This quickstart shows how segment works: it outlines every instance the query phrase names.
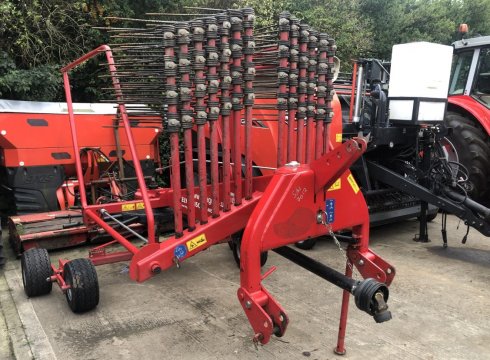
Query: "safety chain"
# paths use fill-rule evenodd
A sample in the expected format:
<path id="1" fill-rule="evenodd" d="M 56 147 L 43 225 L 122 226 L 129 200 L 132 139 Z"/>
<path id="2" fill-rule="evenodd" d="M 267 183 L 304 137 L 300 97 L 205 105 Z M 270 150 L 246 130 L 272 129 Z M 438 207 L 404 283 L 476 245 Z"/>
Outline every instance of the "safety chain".
<path id="1" fill-rule="evenodd" d="M 342 247 L 339 240 L 338 239 L 333 231 L 332 226 L 326 221 L 327 215 L 326 211 L 323 211 L 322 222 L 323 226 L 324 224 L 330 236 L 331 236 L 343 257 L 345 257 L 347 265 L 351 269 L 353 276 L 354 274 L 355 268 L 354 268 L 352 263 L 349 258 L 348 259 L 347 253 Z"/>

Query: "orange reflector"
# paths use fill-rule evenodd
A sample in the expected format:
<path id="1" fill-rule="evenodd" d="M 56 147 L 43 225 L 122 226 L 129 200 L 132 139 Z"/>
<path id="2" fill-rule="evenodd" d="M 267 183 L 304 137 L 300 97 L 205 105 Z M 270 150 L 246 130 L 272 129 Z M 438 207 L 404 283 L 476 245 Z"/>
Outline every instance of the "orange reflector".
<path id="1" fill-rule="evenodd" d="M 463 23 L 459 25 L 459 29 L 458 31 L 463 34 L 469 33 L 468 32 L 468 25 Z"/>

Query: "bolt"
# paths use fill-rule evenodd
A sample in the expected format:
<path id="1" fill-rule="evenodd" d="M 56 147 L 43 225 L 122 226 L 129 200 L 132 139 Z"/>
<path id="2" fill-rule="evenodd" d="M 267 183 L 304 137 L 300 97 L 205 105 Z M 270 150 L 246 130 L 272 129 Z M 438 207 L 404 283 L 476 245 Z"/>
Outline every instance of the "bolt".
<path id="1" fill-rule="evenodd" d="M 263 328 L 268 328 L 268 324 L 269 325 L 267 321 L 265 321 L 263 325 L 265 327 Z"/>
<path id="2" fill-rule="evenodd" d="M 360 266 L 364 265 L 364 261 L 362 259 L 358 261 L 358 263 Z"/>
<path id="3" fill-rule="evenodd" d="M 322 224 L 324 222 L 323 215 L 323 211 L 319 211 L 316 216 L 316 220 L 318 224 Z"/>
<path id="4" fill-rule="evenodd" d="M 386 271 L 387 274 L 391 274 L 392 272 L 391 268 L 388 268 Z"/>
<path id="5" fill-rule="evenodd" d="M 284 320 L 284 316 L 282 314 L 279 316 L 279 319 L 282 323 Z"/>
<path id="6" fill-rule="evenodd" d="M 248 299 L 245 303 L 245 307 L 248 309 L 250 309 L 252 305 L 251 301 L 249 300 Z"/>

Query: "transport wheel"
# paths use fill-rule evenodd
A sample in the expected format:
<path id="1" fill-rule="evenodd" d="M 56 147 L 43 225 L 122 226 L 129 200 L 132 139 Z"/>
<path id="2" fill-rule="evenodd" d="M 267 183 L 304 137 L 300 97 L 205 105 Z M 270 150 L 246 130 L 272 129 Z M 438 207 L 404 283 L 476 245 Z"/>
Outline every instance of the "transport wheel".
<path id="1" fill-rule="evenodd" d="M 241 246 L 242 232 L 232 235 L 232 240 L 230 241 L 231 245 L 230 245 L 232 250 L 235 261 L 239 269 L 240 267 L 241 252 L 240 250 Z M 268 252 L 266 251 L 267 252 L 262 252 L 260 258 L 261 267 L 262 267 L 266 264 L 268 257 Z"/>
<path id="2" fill-rule="evenodd" d="M 52 274 L 52 269 L 48 253 L 46 249 L 38 248 L 33 248 L 24 252 L 21 257 L 21 265 L 23 285 L 25 293 L 28 297 L 33 297 L 47 294 L 51 292 L 52 288 L 52 282 L 47 280 Z"/>
<path id="3" fill-rule="evenodd" d="M 469 179 L 467 182 L 467 191 L 469 196 L 473 199 L 479 202 L 489 201 L 487 197 L 490 192 L 490 138 L 479 126 L 474 120 L 453 112 L 448 112 L 445 119 L 445 126 L 453 128 L 453 133 L 441 141 L 442 149 L 444 154 L 448 160 L 458 162 L 465 166 L 468 171 Z"/>
<path id="4" fill-rule="evenodd" d="M 295 245 L 297 247 L 303 250 L 311 250 L 315 245 L 317 241 L 317 239 L 313 238 L 312 239 L 308 239 L 303 241 L 296 242 Z"/>
<path id="5" fill-rule="evenodd" d="M 99 290 L 97 273 L 93 264 L 89 259 L 81 258 L 66 263 L 64 267 L 64 280 L 70 287 L 66 292 L 66 299 L 72 311 L 76 313 L 85 312 L 91 310 L 97 306 L 99 302 Z"/>

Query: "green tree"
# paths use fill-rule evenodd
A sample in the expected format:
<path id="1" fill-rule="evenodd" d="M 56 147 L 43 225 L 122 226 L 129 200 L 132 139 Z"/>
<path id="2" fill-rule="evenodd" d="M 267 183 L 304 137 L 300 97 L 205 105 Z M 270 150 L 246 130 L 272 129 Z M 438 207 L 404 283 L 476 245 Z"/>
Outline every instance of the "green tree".
<path id="1" fill-rule="evenodd" d="M 172 1 L 142 0 L 138 1 L 124 0 L 78 0 L 74 1 L 54 0 L 3 0 L 0 4 L 0 54 L 0 96 L 5 98 L 31 100 L 64 100 L 59 68 L 101 44 L 109 41 L 108 34 L 93 27 L 108 26 L 112 23 L 104 18 L 107 16 L 135 17 L 144 16 L 144 12 L 161 10 L 171 5 Z M 91 76 L 100 72 L 100 65 L 95 61 L 79 67 L 72 73 L 75 79 L 73 91 L 75 99 L 80 101 L 95 101 L 103 97 L 101 90 L 104 86 L 105 82 Z"/>
<path id="2" fill-rule="evenodd" d="M 307 23 L 319 31 L 328 33 L 335 39 L 338 47 L 337 55 L 343 63 L 343 68 L 349 67 L 351 59 L 370 55 L 373 47 L 373 29 L 370 19 L 362 16 L 358 0 L 346 0 L 341 2 L 333 0 L 317 1 L 303 1 L 294 1 L 293 11 Z"/>
<path id="3" fill-rule="evenodd" d="M 467 23 L 470 28 L 470 36 L 475 35 L 490 35 L 490 0 L 462 0 L 459 10 L 455 15 L 458 24 L 461 23 Z"/>
<path id="4" fill-rule="evenodd" d="M 486 0 L 366 0 L 360 0 L 360 10 L 364 17 L 369 18 L 373 25 L 373 53 L 375 57 L 386 59 L 391 58 L 391 49 L 394 44 L 416 41 L 428 41 L 448 45 L 459 37 L 457 31 L 459 23 L 468 23 L 470 27 L 470 34 L 490 34 L 490 1 Z"/>
<path id="5" fill-rule="evenodd" d="M 269 0 L 247 0 L 249 1 L 239 2 L 239 6 L 245 4 L 254 8 L 259 20 L 259 25 L 267 25 L 272 24 L 276 20 L 279 13 L 285 10 L 289 11 L 293 14 L 318 31 L 330 34 L 336 41 L 338 49 L 337 55 L 343 63 L 342 69 L 350 68 L 350 60 L 356 58 L 370 54 L 373 45 L 372 38 L 372 28 L 370 19 L 365 18 L 360 14 L 359 0 L 346 0 L 341 2 L 333 0 L 277 0 L 273 1 Z"/>

